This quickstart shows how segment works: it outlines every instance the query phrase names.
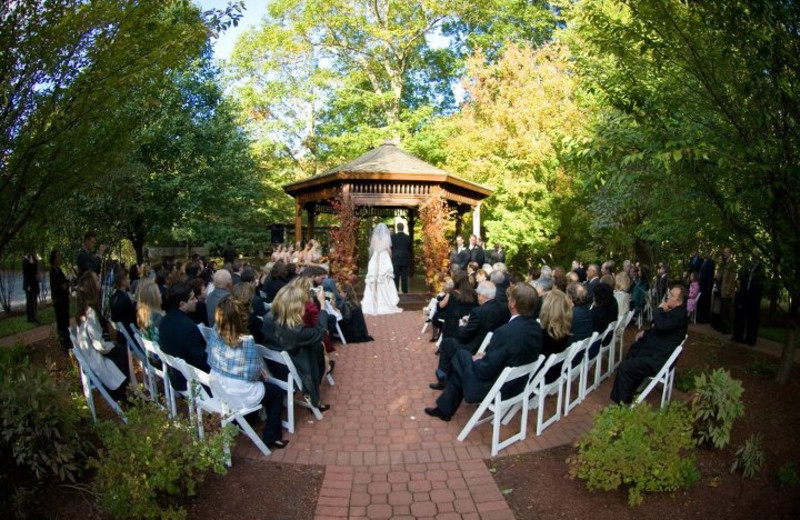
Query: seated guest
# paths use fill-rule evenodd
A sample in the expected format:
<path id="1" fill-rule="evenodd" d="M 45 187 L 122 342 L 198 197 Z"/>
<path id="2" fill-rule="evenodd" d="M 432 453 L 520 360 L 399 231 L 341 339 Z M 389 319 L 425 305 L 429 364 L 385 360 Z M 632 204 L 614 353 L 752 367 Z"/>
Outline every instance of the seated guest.
<path id="1" fill-rule="evenodd" d="M 109 300 L 110 313 L 113 324 L 116 328 L 117 323 L 121 323 L 126 328 L 126 332 L 132 337 L 133 335 L 131 327 L 136 321 L 136 308 L 128 293 L 130 287 L 130 283 L 128 271 L 122 267 L 118 267 L 113 271 L 114 278 L 113 282 L 114 290 Z M 121 331 L 117 331 L 116 340 L 117 344 L 127 347 L 127 343 Z"/>
<path id="2" fill-rule="evenodd" d="M 457 350 L 452 361 L 453 369 L 442 393 L 436 401 L 436 407 L 424 409 L 425 413 L 448 422 L 461 404 L 462 399 L 472 403 L 479 403 L 486 395 L 505 368 L 524 365 L 536 361 L 540 353 L 542 344 L 542 329 L 533 316 L 534 309 L 538 306 L 538 297 L 535 290 L 527 284 L 519 283 L 509 289 L 508 304 L 511 317 L 509 322 L 495 331 L 489 345 L 483 355 L 472 355 L 466 350 Z M 526 381 L 517 381 L 506 389 L 506 395 L 511 396 L 524 390 Z"/>
<path id="3" fill-rule="evenodd" d="M 326 332 L 327 313 L 324 309 L 319 312 L 318 320 L 314 326 L 309 326 L 304 323 L 304 313 L 309 296 L 309 280 L 303 276 L 279 290 L 273 302 L 269 313 L 265 316 L 262 329 L 265 347 L 275 350 L 288 352 L 299 373 L 304 394 L 308 402 L 322 411 L 328 410 L 330 405 L 320 403 L 320 383 L 325 371 L 324 347 L 322 343 L 323 337 Z M 324 293 L 320 290 L 314 292 L 314 297 L 319 305 L 324 306 Z"/>
<path id="4" fill-rule="evenodd" d="M 620 364 L 611 394 L 611 400 L 617 403 L 631 404 L 636 389 L 646 378 L 656 375 L 675 349 L 685 338 L 688 327 L 688 315 L 686 309 L 686 289 L 680 285 L 675 285 L 669 290 L 667 300 L 659 305 L 653 312 L 653 326 L 646 331 L 639 332 L 625 359 Z"/>
<path id="5" fill-rule="evenodd" d="M 488 279 L 496 286 L 496 297 L 502 305 L 507 305 L 508 302 L 507 297 L 507 291 L 510 286 L 510 277 L 508 272 L 506 269 L 504 264 L 500 263 L 495 263 Z"/>
<path id="6" fill-rule="evenodd" d="M 102 383 L 108 390 L 111 397 L 118 401 L 126 399 L 126 389 L 129 378 L 127 349 L 107 339 L 99 309 L 100 301 L 100 286 L 98 276 L 94 271 L 88 270 L 81 275 L 77 284 L 77 312 L 76 316 L 78 348 L 80 349 L 93 372 L 98 376 Z"/>
<path id="7" fill-rule="evenodd" d="M 282 449 L 290 442 L 282 440 L 281 420 L 283 408 L 283 392 L 279 387 L 269 383 L 269 376 L 263 359 L 256 349 L 253 337 L 246 334 L 245 324 L 248 313 L 248 306 L 231 296 L 226 296 L 219 303 L 215 311 L 215 326 L 210 336 L 208 350 L 208 362 L 211 369 L 209 378 L 212 384 L 217 384 L 224 389 L 232 406 L 243 407 L 253 407 L 261 403 L 268 416 L 262 433 L 262 438 L 269 449 Z M 243 286 L 252 291 L 252 286 L 241 282 L 237 287 Z"/>
<path id="8" fill-rule="evenodd" d="M 598 283 L 595 288 L 594 293 L 594 300 L 591 307 L 591 312 L 593 324 L 593 331 L 603 334 L 608 326 L 613 322 L 617 320 L 618 314 L 617 302 L 613 295 L 613 289 L 605 283 Z M 601 346 L 599 341 L 591 345 L 589 352 L 590 359 L 594 358 L 597 354 Z M 614 337 L 610 337 L 604 343 L 606 346 Z"/>
<path id="9" fill-rule="evenodd" d="M 573 304 L 572 315 L 571 337 L 572 341 L 580 341 L 590 337 L 594 330 L 594 325 L 589 303 L 587 301 L 587 292 L 585 286 L 576 281 L 567 286 L 567 294 Z"/>
<path id="10" fill-rule="evenodd" d="M 287 263 L 282 261 L 277 261 L 273 266 L 269 276 L 262 286 L 266 296 L 265 301 L 271 304 L 275 296 L 280 289 L 287 284 L 289 280 Z"/>
<path id="11" fill-rule="evenodd" d="M 363 313 L 360 307 L 359 301 L 351 284 L 346 284 L 343 289 L 344 306 L 342 307 L 343 319 L 340 325 L 348 343 L 369 342 L 374 340 L 369 334 Z"/>
<path id="12" fill-rule="evenodd" d="M 613 295 L 617 301 L 618 309 L 618 318 L 622 319 L 626 313 L 630 310 L 631 302 L 630 291 L 631 281 L 626 272 L 622 271 L 615 276 L 615 289 Z"/>
<path id="13" fill-rule="evenodd" d="M 541 354 L 547 356 L 560 353 L 569 347 L 572 343 L 570 332 L 572 325 L 572 303 L 565 293 L 557 289 L 552 289 L 543 299 L 539 316 L 543 333 Z M 560 377 L 561 363 L 551 366 L 545 376 L 545 382 L 549 384 Z"/>
<path id="14" fill-rule="evenodd" d="M 230 272 L 225 269 L 221 269 L 214 273 L 213 279 L 214 289 L 206 298 L 207 315 L 209 327 L 215 325 L 214 318 L 217 304 L 226 296 L 229 295 L 233 287 L 233 280 Z"/>
<path id="15" fill-rule="evenodd" d="M 247 305 L 248 313 L 246 323 L 248 332 L 254 339 L 256 343 L 263 344 L 263 334 L 261 330 L 263 323 L 262 319 L 256 314 L 252 308 L 252 303 L 254 296 L 254 289 L 253 284 L 243 281 L 234 286 L 232 293 L 233 297 L 238 301 Z"/>
<path id="16" fill-rule="evenodd" d="M 251 266 L 247 266 L 242 269 L 241 276 L 241 282 L 250 284 L 253 288 L 253 297 L 249 303 L 251 306 L 251 312 L 258 316 L 262 316 L 266 314 L 266 308 L 262 299 L 256 292 L 256 287 L 258 283 L 254 270 Z"/>
<path id="17" fill-rule="evenodd" d="M 454 287 L 451 291 L 447 292 L 442 300 L 438 305 L 440 312 L 436 312 L 444 319 L 444 324 L 442 330 L 442 334 L 444 338 L 457 338 L 459 324 L 461 319 L 469 314 L 474 307 L 478 306 L 476 294 L 471 285 L 468 276 L 465 271 L 459 269 L 454 271 L 452 276 Z"/>
<path id="18" fill-rule="evenodd" d="M 437 342 L 441 334 L 444 323 L 444 317 L 446 310 L 446 302 L 444 309 L 440 305 L 454 288 L 454 283 L 452 277 L 446 276 L 443 281 L 442 290 L 436 297 L 437 303 L 433 313 L 430 318 L 432 326 L 432 337 L 430 342 Z"/>
<path id="19" fill-rule="evenodd" d="M 553 268 L 552 274 L 553 284 L 554 288 L 557 288 L 566 294 L 566 288 L 569 282 L 567 278 L 567 274 L 565 270 L 562 266 L 557 266 Z"/>
<path id="20" fill-rule="evenodd" d="M 142 280 L 139 285 L 139 289 L 137 292 L 137 324 L 142 337 L 160 345 L 159 328 L 162 320 L 165 314 L 162 309 L 162 304 L 160 291 L 154 281 L 150 280 Z"/>
<path id="21" fill-rule="evenodd" d="M 206 285 L 205 280 L 199 277 L 190 281 L 189 284 L 197 299 L 195 310 L 187 315 L 196 324 L 202 324 L 208 327 L 208 314 L 206 302 Z"/>
<path id="22" fill-rule="evenodd" d="M 479 306 L 472 309 L 467 318 L 458 328 L 458 337 L 445 337 L 440 346 L 440 354 L 436 376 L 438 381 L 429 385 L 433 389 L 443 390 L 445 381 L 451 370 L 451 360 L 456 351 L 460 349 L 468 350 L 472 354 L 476 353 L 487 334 L 508 322 L 510 315 L 508 309 L 496 300 L 496 287 L 490 282 L 485 281 L 478 284 L 477 295 Z"/>
<path id="23" fill-rule="evenodd" d="M 209 367 L 207 360 L 206 343 L 202 333 L 188 315 L 194 310 L 197 300 L 188 282 L 182 281 L 176 283 L 170 287 L 168 295 L 170 310 L 162 320 L 159 329 L 159 345 L 162 351 L 168 355 L 182 359 L 191 365 L 208 373 Z M 169 366 L 168 373 L 172 387 L 178 391 L 186 391 L 186 381 L 183 375 Z"/>

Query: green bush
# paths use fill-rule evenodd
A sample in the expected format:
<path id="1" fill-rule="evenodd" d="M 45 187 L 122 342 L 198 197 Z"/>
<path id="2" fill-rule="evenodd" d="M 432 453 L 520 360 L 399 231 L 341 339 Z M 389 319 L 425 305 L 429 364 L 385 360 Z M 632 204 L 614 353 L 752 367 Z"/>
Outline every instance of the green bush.
<path id="1" fill-rule="evenodd" d="M 171 419 L 167 412 L 144 400 L 138 400 L 128 411 L 128 425 L 117 422 L 104 422 L 98 427 L 104 447 L 96 459 L 91 459 L 91 465 L 98 469 L 94 484 L 101 506 L 114 516 L 120 518 L 140 518 L 183 519 L 187 513 L 182 506 L 186 498 L 194 494 L 196 487 L 210 468 L 221 474 L 225 474 L 226 448 L 232 440 L 233 435 L 230 429 L 206 434 L 204 440 L 199 439 L 195 428 L 184 418 Z"/>
<path id="2" fill-rule="evenodd" d="M 761 433 L 750 436 L 746 441 L 745 444 L 738 449 L 736 453 L 730 469 L 731 474 L 741 468 L 744 478 L 751 479 L 762 469 L 765 461 L 765 456 L 761 444 Z"/>
<path id="3" fill-rule="evenodd" d="M 589 490 L 615 490 L 624 485 L 628 487 L 628 497 L 630 506 L 642 504 L 645 491 L 669 491 L 687 487 L 700 479 L 692 453 L 688 453 L 693 448 L 692 437 L 692 413 L 683 403 L 674 403 L 661 411 L 653 410 L 646 403 L 634 408 L 626 406 L 609 406 L 596 417 L 594 427 L 582 437 L 578 445 L 578 454 L 570 460 L 570 474 L 586 481 Z"/>
<path id="4" fill-rule="evenodd" d="M 782 465 L 779 469 L 778 476 L 779 485 L 781 490 L 791 487 L 793 487 L 800 483 L 800 475 L 795 464 L 790 462 Z"/>
<path id="5" fill-rule="evenodd" d="M 733 379 L 728 372 L 722 369 L 718 369 L 708 374 L 704 373 L 697 376 L 695 382 L 695 394 L 692 401 L 692 407 L 695 419 L 694 428 L 695 435 L 698 445 L 709 443 L 720 450 L 730 442 L 730 434 L 734 421 L 744 415 L 744 405 L 742 401 L 742 394 L 744 390 L 740 381 Z"/>
<path id="6" fill-rule="evenodd" d="M 674 383 L 675 389 L 685 393 L 691 392 L 695 387 L 695 378 L 702 370 L 695 368 L 690 368 L 682 371 L 676 371 Z"/>

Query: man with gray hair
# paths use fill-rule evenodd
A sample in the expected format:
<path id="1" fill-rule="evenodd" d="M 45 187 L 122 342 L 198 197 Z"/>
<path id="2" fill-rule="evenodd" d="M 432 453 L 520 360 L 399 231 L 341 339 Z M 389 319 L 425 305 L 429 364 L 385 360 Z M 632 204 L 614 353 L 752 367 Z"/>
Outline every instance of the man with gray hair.
<path id="1" fill-rule="evenodd" d="M 476 289 L 479 306 L 472 309 L 469 315 L 463 318 L 458 329 L 458 338 L 444 338 L 440 346 L 438 367 L 436 371 L 437 382 L 430 384 L 431 388 L 440 390 L 444 389 L 444 382 L 452 370 L 451 361 L 457 350 L 463 349 L 475 354 L 488 333 L 505 324 L 510 319 L 510 312 L 505 304 L 503 304 L 496 298 L 497 290 L 494 284 L 489 281 L 482 281 Z"/>
<path id="2" fill-rule="evenodd" d="M 215 312 L 219 303 L 224 297 L 229 295 L 233 287 L 231 273 L 225 269 L 220 269 L 214 273 L 213 279 L 214 289 L 206 298 L 206 302 L 208 317 L 208 323 L 211 328 L 215 325 Z"/>
<path id="3" fill-rule="evenodd" d="M 489 280 L 495 285 L 497 292 L 496 297 L 501 304 L 505 306 L 508 302 L 506 295 L 506 292 L 510 285 L 509 277 L 504 265 L 496 263 L 493 267 L 493 269 L 489 276 Z M 503 268 L 498 268 L 499 265 Z"/>

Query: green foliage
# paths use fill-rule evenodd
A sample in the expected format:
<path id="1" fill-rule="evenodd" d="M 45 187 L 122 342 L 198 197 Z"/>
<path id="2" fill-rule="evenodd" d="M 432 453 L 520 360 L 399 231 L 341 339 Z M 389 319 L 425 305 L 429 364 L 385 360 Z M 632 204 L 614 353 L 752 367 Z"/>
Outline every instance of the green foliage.
<path id="1" fill-rule="evenodd" d="M 730 472 L 732 473 L 741 468 L 743 477 L 747 479 L 752 479 L 763 468 L 765 461 L 765 456 L 761 444 L 762 438 L 760 433 L 750 436 L 745 442 L 736 452 L 735 457 L 731 465 Z"/>
<path id="2" fill-rule="evenodd" d="M 735 420 L 744 415 L 744 405 L 742 401 L 742 394 L 744 390 L 740 381 L 732 378 L 728 372 L 720 368 L 710 373 L 701 373 L 695 379 L 695 394 L 692 400 L 692 408 L 695 420 L 694 427 L 694 432 L 698 445 L 711 444 L 716 448 L 721 449 L 729 443 L 731 429 Z"/>
<path id="3" fill-rule="evenodd" d="M 207 432 L 203 441 L 198 438 L 196 429 L 184 418 L 171 418 L 166 411 L 147 401 L 139 400 L 128 411 L 128 423 L 104 422 L 98 427 L 104 447 L 90 464 L 98 470 L 93 487 L 99 495 L 99 503 L 116 518 L 139 518 L 182 519 L 187 514 L 182 505 L 187 497 L 192 495 L 210 468 L 221 474 L 225 473 L 226 448 L 232 440 L 232 433 L 228 429 L 212 433 Z"/>
<path id="4" fill-rule="evenodd" d="M 589 490 L 615 490 L 622 486 L 628 487 L 629 505 L 640 505 L 644 499 L 644 493 L 652 491 L 670 491 L 687 487 L 700 479 L 693 455 L 687 454 L 693 447 L 691 435 L 692 425 L 692 413 L 683 403 L 673 403 L 663 410 L 653 410 L 646 404 L 631 408 L 627 406 L 609 406 L 596 416 L 594 427 L 582 437 L 578 444 L 578 454 L 570 460 L 570 474 L 586 481 Z"/>
<path id="5" fill-rule="evenodd" d="M 85 418 L 80 409 L 72 399 L 69 386 L 55 379 L 49 371 L 31 366 L 27 358 L 18 349 L 12 354 L 3 356 L 0 372 L 0 448 L 18 470 L 31 473 L 37 481 L 42 482 L 50 478 L 73 481 L 82 468 L 82 461 L 88 448 L 83 436 L 82 422 Z"/>
<path id="6" fill-rule="evenodd" d="M 800 481 L 800 474 L 795 464 L 790 462 L 782 465 L 779 469 L 778 476 L 779 485 L 781 490 L 791 487 L 797 486 Z"/>
<path id="7" fill-rule="evenodd" d="M 674 382 L 675 389 L 685 393 L 691 392 L 695 387 L 695 378 L 702 371 L 699 369 L 692 368 L 684 370 L 678 371 L 677 370 Z"/>

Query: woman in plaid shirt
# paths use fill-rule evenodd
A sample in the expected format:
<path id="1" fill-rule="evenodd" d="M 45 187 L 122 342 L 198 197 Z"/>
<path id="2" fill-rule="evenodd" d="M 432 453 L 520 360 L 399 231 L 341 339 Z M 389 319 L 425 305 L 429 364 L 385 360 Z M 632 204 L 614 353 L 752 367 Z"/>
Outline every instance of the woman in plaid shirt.
<path id="1" fill-rule="evenodd" d="M 262 404 L 267 414 L 267 418 L 262 434 L 265 444 L 271 449 L 282 449 L 290 442 L 282 440 L 281 420 L 283 409 L 283 394 L 281 389 L 269 382 L 269 376 L 263 359 L 256 350 L 253 337 L 247 334 L 247 326 L 248 310 L 245 304 L 229 295 L 223 298 L 216 307 L 215 318 L 216 324 L 209 339 L 208 348 L 208 362 L 211 369 L 210 378 L 216 381 L 226 391 L 234 406 L 250 407 Z"/>

